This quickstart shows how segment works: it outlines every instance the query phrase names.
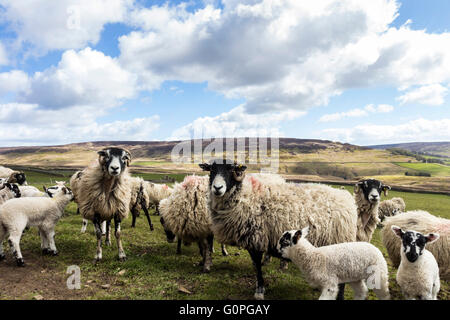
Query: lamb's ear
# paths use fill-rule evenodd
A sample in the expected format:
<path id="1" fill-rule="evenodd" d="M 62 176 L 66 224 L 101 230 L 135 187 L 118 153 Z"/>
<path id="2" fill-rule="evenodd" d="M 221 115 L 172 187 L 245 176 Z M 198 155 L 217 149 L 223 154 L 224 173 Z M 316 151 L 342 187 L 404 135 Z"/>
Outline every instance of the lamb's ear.
<path id="1" fill-rule="evenodd" d="M 309 226 L 306 227 L 301 230 L 302 238 L 306 238 L 307 234 L 308 236 L 309 230 Z"/>
<path id="2" fill-rule="evenodd" d="M 63 187 L 62 190 L 64 194 L 67 194 L 68 192 L 67 188 L 65 187 Z"/>
<path id="3" fill-rule="evenodd" d="M 428 243 L 432 243 L 439 239 L 440 235 L 436 233 L 430 233 L 424 236 L 426 238 L 427 242 Z"/>
<path id="4" fill-rule="evenodd" d="M 206 163 L 203 163 L 199 164 L 199 167 L 204 171 L 210 171 L 211 169 L 211 165 Z"/>
<path id="5" fill-rule="evenodd" d="M 297 230 L 294 235 L 292 239 L 292 243 L 295 245 L 297 244 L 299 239 L 300 239 L 302 235 L 302 231 L 301 230 Z"/>
<path id="6" fill-rule="evenodd" d="M 45 185 L 43 185 L 43 188 L 44 192 L 47 192 L 47 189 Z"/>
<path id="7" fill-rule="evenodd" d="M 388 190 L 391 190 L 391 187 L 387 185 L 382 185 L 382 189 L 384 193 L 385 196 L 389 195 L 388 194 Z"/>
<path id="8" fill-rule="evenodd" d="M 393 225 L 392 224 L 391 229 L 394 233 L 395 234 L 399 237 L 400 237 L 401 239 L 404 234 L 403 230 L 399 227 L 395 225 Z"/>

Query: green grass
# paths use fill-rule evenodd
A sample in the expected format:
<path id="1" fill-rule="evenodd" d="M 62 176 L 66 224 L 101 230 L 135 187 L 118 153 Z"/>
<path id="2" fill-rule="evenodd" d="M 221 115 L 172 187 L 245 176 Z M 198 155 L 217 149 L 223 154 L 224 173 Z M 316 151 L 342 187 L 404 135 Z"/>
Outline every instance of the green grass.
<path id="1" fill-rule="evenodd" d="M 429 173 L 433 176 L 450 176 L 450 166 L 440 165 L 442 164 L 426 163 L 401 163 L 397 162 L 396 165 L 409 169 L 412 169 L 416 171 Z"/>
<path id="2" fill-rule="evenodd" d="M 41 263 L 56 276 L 67 279 L 66 270 L 69 265 L 78 265 L 81 270 L 82 288 L 79 293 L 83 299 L 243 299 L 252 299 L 255 285 L 255 273 L 248 253 L 235 247 L 228 247 L 230 256 L 222 257 L 219 243 L 215 243 L 216 250 L 213 256 L 213 266 L 209 274 L 203 274 L 198 264 L 200 256 L 196 245 L 182 246 L 182 255 L 175 255 L 176 244 L 167 242 L 158 217 L 151 215 L 155 230 L 151 233 L 143 215 L 138 219 L 136 228 L 132 230 L 130 217 L 123 222 L 122 229 L 123 244 L 128 258 L 125 262 L 118 262 L 117 257 L 117 248 L 112 235 L 112 247 L 103 246 L 103 262 L 95 264 L 93 260 L 96 248 L 96 243 L 92 223 L 88 225 L 87 233 L 80 234 L 81 218 L 76 212 L 76 205 L 72 202 L 66 209 L 66 213 L 56 227 L 56 244 L 60 253 L 57 257 L 41 257 L 39 241 L 36 229 L 27 230 L 22 239 L 21 246 L 25 261 L 30 257 L 39 257 Z M 290 263 L 288 271 L 279 271 L 279 259 L 273 259 L 264 269 L 267 299 L 318 299 L 320 292 L 309 287 L 296 267 Z M 408 210 L 423 209 L 440 216 L 450 218 L 450 197 L 441 195 L 397 192 L 390 192 L 388 197 L 401 196 L 406 200 Z M 390 265 L 390 287 L 393 299 L 403 299 L 395 282 L 395 270 Z M 41 174 L 31 174 L 28 179 L 38 186 L 54 178 L 58 180 L 62 177 L 54 177 Z M 374 234 L 372 243 L 381 249 L 388 261 L 387 254 L 381 242 L 379 229 Z M 442 282 L 440 299 L 450 300 L 449 284 Z M 5 295 L 0 298 L 29 299 L 33 297 L 28 291 L 16 296 Z M 346 298 L 351 300 L 353 293 L 347 285 Z M 191 294 L 182 293 L 178 289 L 180 285 L 189 290 Z M 104 284 L 111 284 L 110 288 L 106 290 L 100 287 Z M 125 274 L 118 275 L 119 270 L 125 270 Z M 368 298 L 376 299 L 372 292 Z M 65 286 L 65 282 L 61 282 L 61 286 Z M 61 299 L 67 298 L 62 294 Z"/>

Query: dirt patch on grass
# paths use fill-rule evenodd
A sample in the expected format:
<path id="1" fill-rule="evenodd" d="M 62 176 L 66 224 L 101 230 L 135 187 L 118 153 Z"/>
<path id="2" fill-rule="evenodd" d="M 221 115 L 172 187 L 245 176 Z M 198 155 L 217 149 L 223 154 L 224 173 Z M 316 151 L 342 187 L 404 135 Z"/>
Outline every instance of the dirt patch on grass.
<path id="1" fill-rule="evenodd" d="M 84 299 L 93 294 L 87 290 L 69 290 L 66 284 L 67 278 L 71 275 L 65 274 L 65 270 L 60 270 L 47 261 L 47 257 L 43 257 L 34 255 L 27 254 L 24 268 L 17 267 L 12 257 L 8 256 L 6 260 L 0 262 L 0 299 L 35 299 L 40 296 L 46 300 Z"/>

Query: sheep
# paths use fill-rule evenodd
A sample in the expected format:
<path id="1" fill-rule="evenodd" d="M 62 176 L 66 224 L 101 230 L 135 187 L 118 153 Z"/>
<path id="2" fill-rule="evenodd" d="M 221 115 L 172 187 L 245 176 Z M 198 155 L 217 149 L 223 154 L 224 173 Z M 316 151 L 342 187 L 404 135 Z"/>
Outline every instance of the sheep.
<path id="1" fill-rule="evenodd" d="M 1 191 L 0 189 L 0 205 L 11 199 L 15 198 L 19 198 L 21 197 L 21 193 L 17 185 L 15 184 L 6 183 L 5 182 L 4 187 Z"/>
<path id="2" fill-rule="evenodd" d="M 206 176 L 186 176 L 183 182 L 174 186 L 173 191 L 168 198 L 161 200 L 159 207 L 159 211 L 161 216 L 160 220 L 166 233 L 168 241 L 171 243 L 176 235 L 178 239 L 177 253 L 181 253 L 181 240 L 188 243 L 197 242 L 203 259 L 201 263 L 203 267 L 203 272 L 209 272 L 212 265 L 212 260 L 211 255 L 213 248 L 213 242 L 214 236 L 211 227 L 211 220 L 207 203 L 208 185 L 209 178 Z M 228 255 L 224 246 L 222 246 L 222 251 L 223 255 Z"/>
<path id="3" fill-rule="evenodd" d="M 367 280 L 379 299 L 388 300 L 389 296 L 388 269 L 387 264 L 380 250 L 371 244 L 366 242 L 351 242 L 329 245 L 316 248 L 306 238 L 310 227 L 306 227 L 301 230 L 293 230 L 284 232 L 278 242 L 277 249 L 281 256 L 294 262 L 301 271 L 310 285 L 321 290 L 321 294 L 319 300 L 332 300 L 336 299 L 338 292 L 338 285 L 341 283 L 349 283 L 353 289 L 355 294 L 355 300 L 366 300 L 368 289 L 365 282 Z"/>
<path id="4" fill-rule="evenodd" d="M 9 233 L 9 242 L 12 253 L 16 260 L 17 266 L 24 266 L 24 262 L 20 248 L 20 240 L 24 229 L 28 226 L 35 226 L 39 228 L 39 233 L 41 237 L 41 247 L 44 254 L 58 255 L 54 240 L 54 229 L 56 224 L 62 215 L 66 206 L 73 198 L 73 194 L 69 188 L 64 187 L 61 193 L 54 198 L 45 197 L 23 198 L 17 198 L 9 200 L 0 206 L 0 244 Z M 0 260 L 4 260 L 3 246 L 0 245 Z"/>
<path id="5" fill-rule="evenodd" d="M 12 183 L 16 183 L 20 185 L 27 185 L 26 177 L 24 173 L 19 171 L 15 171 L 11 169 L 4 167 L 0 166 L 0 178 L 6 179 L 6 182 Z"/>
<path id="6" fill-rule="evenodd" d="M 297 184 L 284 183 L 272 184 L 251 176 L 245 176 L 246 166 L 227 162 L 223 163 L 219 160 L 209 164 L 205 163 L 198 165 L 204 170 L 210 172 L 209 195 L 208 201 L 212 220 L 212 229 L 219 242 L 242 247 L 248 251 L 253 261 L 257 274 L 257 285 L 255 295 L 256 299 L 264 299 L 264 281 L 261 268 L 261 260 L 265 251 L 276 257 L 280 257 L 276 249 L 277 242 L 284 231 L 312 225 L 316 227 L 312 233 L 310 239 L 314 245 L 320 246 L 356 240 L 357 224 L 357 208 L 354 200 L 349 192 L 319 184 Z M 342 293 L 342 285 L 339 292 Z"/>
<path id="7" fill-rule="evenodd" d="M 112 219 L 114 219 L 115 227 L 115 235 L 118 248 L 118 256 L 121 261 L 126 260 L 126 255 L 123 249 L 120 236 L 121 232 L 121 221 L 128 216 L 129 206 L 131 199 L 131 190 L 130 175 L 128 170 L 131 160 L 131 156 L 130 152 L 122 148 L 112 147 L 102 149 L 98 153 L 99 157 L 98 160 L 85 169 L 81 175 L 76 197 L 80 212 L 83 218 L 93 221 L 96 230 L 97 242 L 97 251 L 95 257 L 96 262 L 102 260 L 102 237 L 101 222 L 107 221 L 106 232 L 106 244 L 110 245 L 110 230 L 109 226 Z"/>
<path id="8" fill-rule="evenodd" d="M 79 187 L 83 171 L 76 171 L 71 177 L 69 183 L 74 195 L 74 202 L 79 206 L 77 196 L 79 193 Z M 85 233 L 88 223 L 89 220 L 83 218 L 82 221 L 81 233 Z M 106 221 L 102 221 L 101 226 L 102 235 L 106 235 Z M 77 214 L 79 214 L 79 208 L 78 206 L 77 210 Z"/>
<path id="9" fill-rule="evenodd" d="M 439 234 L 435 233 L 431 233 L 424 235 L 413 230 L 404 231 L 398 226 L 392 225 L 391 229 L 394 234 L 401 239 L 396 241 L 402 243 L 402 249 L 400 249 L 401 260 L 396 277 L 397 282 L 401 289 L 404 296 L 408 299 L 414 300 L 417 298 L 421 300 L 437 300 L 437 295 L 440 289 L 439 268 L 435 258 L 431 252 L 425 249 L 426 244 L 435 242 L 439 238 Z"/>
<path id="10" fill-rule="evenodd" d="M 385 221 L 383 220 L 387 217 L 393 216 L 406 210 L 406 205 L 403 199 L 399 197 L 398 197 L 391 198 L 393 199 L 382 201 L 379 205 L 378 211 L 379 209 L 378 216 L 380 220 L 381 221 Z"/>
<path id="11" fill-rule="evenodd" d="M 400 253 L 401 243 L 391 231 L 392 224 L 406 230 L 414 230 L 423 234 L 434 233 L 440 234 L 440 238 L 435 242 L 428 245 L 427 248 L 434 256 L 438 262 L 440 273 L 440 278 L 449 281 L 450 279 L 450 220 L 434 216 L 426 211 L 418 210 L 406 212 L 396 216 L 386 218 L 383 225 L 385 225 L 381 231 L 383 244 L 386 248 L 390 259 L 394 267 L 398 267 L 400 263 L 401 259 Z"/>
<path id="12" fill-rule="evenodd" d="M 381 181 L 373 179 L 364 179 L 366 180 L 361 180 L 354 185 L 354 198 L 358 208 L 358 224 L 357 241 L 366 241 L 370 243 L 373 233 L 380 221 L 378 217 L 378 208 L 381 197 L 381 193 L 384 192 L 384 195 L 387 196 L 387 192 L 392 188 L 388 185 L 384 185 Z"/>

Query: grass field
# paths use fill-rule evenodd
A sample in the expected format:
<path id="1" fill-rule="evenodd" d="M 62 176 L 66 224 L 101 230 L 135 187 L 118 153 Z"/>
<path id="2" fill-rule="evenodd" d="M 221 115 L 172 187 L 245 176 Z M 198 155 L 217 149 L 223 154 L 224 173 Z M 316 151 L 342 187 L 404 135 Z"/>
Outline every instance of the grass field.
<path id="1" fill-rule="evenodd" d="M 429 173 L 433 176 L 445 176 L 450 177 L 450 166 L 432 163 L 398 163 L 396 162 L 395 164 L 402 167 L 409 169 L 412 169 L 418 172 L 424 172 Z"/>
<path id="2" fill-rule="evenodd" d="M 92 224 L 88 225 L 87 234 L 80 234 L 81 218 L 76 212 L 76 205 L 71 203 L 56 228 L 56 244 L 60 253 L 57 257 L 42 256 L 37 231 L 32 229 L 25 233 L 21 242 L 22 251 L 27 267 L 17 269 L 12 258 L 9 254 L 6 260 L 0 263 L 0 299 L 31 299 L 39 294 L 45 299 L 252 299 L 255 285 L 255 275 L 249 255 L 245 250 L 229 247 L 230 256 L 222 258 L 219 244 L 215 243 L 216 251 L 213 256 L 214 266 L 209 274 L 203 274 L 198 264 L 200 258 L 197 245 L 183 246 L 181 255 L 175 255 L 176 244 L 168 244 L 157 216 L 151 216 L 156 229 L 151 233 L 143 216 L 138 219 L 136 229 L 130 229 L 131 219 L 125 220 L 122 227 L 123 244 L 128 258 L 126 262 L 118 262 L 117 257 L 117 247 L 112 236 L 113 247 L 104 247 L 103 261 L 97 264 L 93 262 L 96 245 Z M 268 266 L 264 267 L 267 299 L 318 299 L 319 292 L 310 288 L 294 265 L 290 264 L 288 271 L 279 271 L 279 260 L 273 259 Z M 408 210 L 417 209 L 424 209 L 442 217 L 450 218 L 450 197 L 442 195 L 390 192 L 389 197 L 400 196 L 405 199 Z M 26 172 L 30 183 L 37 186 L 50 185 L 50 181 L 68 179 L 68 172 L 59 171 L 51 175 L 32 172 Z M 80 266 L 82 286 L 81 290 L 70 290 L 66 289 L 67 267 L 73 265 Z M 395 270 L 390 267 L 390 286 L 392 299 L 403 299 L 395 281 Z M 439 298 L 450 300 L 450 284 L 443 281 Z M 387 254 L 382 245 L 378 229 L 371 242 L 382 250 L 388 262 Z M 351 300 L 353 292 L 347 287 L 346 298 Z M 372 292 L 369 299 L 376 299 Z"/>

